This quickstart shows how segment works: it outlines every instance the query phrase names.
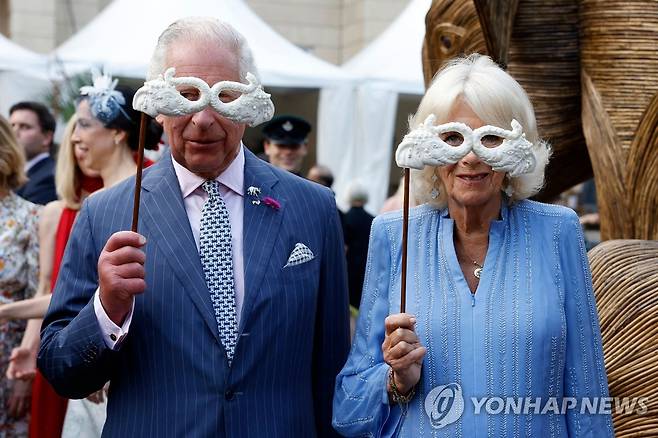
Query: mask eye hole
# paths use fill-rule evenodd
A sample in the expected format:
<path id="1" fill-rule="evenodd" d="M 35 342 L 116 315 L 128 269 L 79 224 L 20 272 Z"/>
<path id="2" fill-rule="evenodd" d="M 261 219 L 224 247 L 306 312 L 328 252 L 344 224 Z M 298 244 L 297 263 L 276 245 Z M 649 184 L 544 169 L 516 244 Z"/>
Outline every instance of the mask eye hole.
<path id="1" fill-rule="evenodd" d="M 181 96 L 190 101 L 195 101 L 199 100 L 200 96 L 200 93 L 198 89 L 194 88 L 189 88 L 191 89 L 183 89 L 178 92 L 182 95 Z"/>
<path id="2" fill-rule="evenodd" d="M 454 131 L 445 132 L 440 134 L 440 139 L 449 145 L 456 147 L 462 145 L 464 142 L 464 138 L 462 134 L 458 132 Z"/>
<path id="3" fill-rule="evenodd" d="M 219 95 L 219 99 L 224 103 L 228 103 L 234 101 L 239 97 L 239 93 L 228 91 L 222 91 Z"/>
<path id="4" fill-rule="evenodd" d="M 482 145 L 488 148 L 492 148 L 500 146 L 504 140 L 504 138 L 494 135 L 486 135 L 482 137 L 480 141 L 481 141 Z"/>

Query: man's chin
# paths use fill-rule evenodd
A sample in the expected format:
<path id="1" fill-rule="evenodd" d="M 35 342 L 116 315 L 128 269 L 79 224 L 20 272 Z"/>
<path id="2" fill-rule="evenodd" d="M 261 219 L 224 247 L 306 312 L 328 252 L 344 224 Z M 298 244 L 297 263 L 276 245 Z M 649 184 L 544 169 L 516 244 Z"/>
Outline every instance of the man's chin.
<path id="1" fill-rule="evenodd" d="M 221 165 L 210 165 L 206 162 L 195 165 L 189 165 L 185 166 L 192 172 L 197 175 L 206 179 L 213 179 L 217 177 L 224 169 Z"/>

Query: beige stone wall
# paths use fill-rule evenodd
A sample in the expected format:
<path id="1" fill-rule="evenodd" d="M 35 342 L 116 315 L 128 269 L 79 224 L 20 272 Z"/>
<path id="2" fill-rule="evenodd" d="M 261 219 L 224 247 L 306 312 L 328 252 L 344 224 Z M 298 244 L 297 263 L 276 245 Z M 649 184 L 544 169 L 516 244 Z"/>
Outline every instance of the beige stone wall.
<path id="1" fill-rule="evenodd" d="M 336 64 L 341 61 L 341 50 L 342 4 L 343 0 L 247 0 L 247 4 L 276 31 L 301 48 L 323 59 Z"/>
<path id="2" fill-rule="evenodd" d="M 250 7 L 272 27 L 296 45 L 319 57 L 335 64 L 341 64 L 358 52 L 381 33 L 402 11 L 410 2 L 410 0 L 246 0 Z"/>
<path id="3" fill-rule="evenodd" d="M 0 34 L 6 37 L 10 37 L 10 4 L 9 0 L 0 0 Z"/>
<path id="4" fill-rule="evenodd" d="M 54 46 L 55 23 L 54 19 L 55 9 L 55 0 L 10 0 L 9 7 L 10 16 L 9 31 L 12 40 L 19 44 L 35 51 L 45 53 L 51 50 Z"/>
<path id="5" fill-rule="evenodd" d="M 111 0 L 54 0 L 56 5 L 55 20 L 55 47 L 67 40 L 75 31 L 80 29 L 95 17 L 103 8 L 109 4 Z"/>
<path id="6" fill-rule="evenodd" d="M 12 40 L 32 50 L 43 53 L 49 52 L 63 42 L 74 33 L 76 29 L 80 29 L 98 14 L 111 0 L 9 0 L 9 31 Z"/>
<path id="7" fill-rule="evenodd" d="M 343 0 L 343 5 L 342 24 L 343 28 L 342 35 L 342 63 L 348 60 L 374 39 L 391 24 L 410 2 L 410 0 Z"/>
<path id="8" fill-rule="evenodd" d="M 340 64 L 346 61 L 381 33 L 401 12 L 411 0 L 244 0 L 266 22 L 290 41 L 305 50 L 331 63 Z M 44 53 L 49 52 L 86 24 L 112 0 L 1 0 L 9 5 L 9 33 L 12 40 L 30 49 Z"/>

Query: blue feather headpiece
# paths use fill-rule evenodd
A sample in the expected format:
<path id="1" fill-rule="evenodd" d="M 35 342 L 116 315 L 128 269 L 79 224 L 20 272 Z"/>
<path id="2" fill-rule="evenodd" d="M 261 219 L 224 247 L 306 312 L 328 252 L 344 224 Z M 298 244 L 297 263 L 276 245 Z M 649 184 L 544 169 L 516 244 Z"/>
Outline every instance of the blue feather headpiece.
<path id="1" fill-rule="evenodd" d="M 129 121 L 131 119 L 122 107 L 126 102 L 123 94 L 115 89 L 119 79 L 112 79 L 111 75 L 104 73 L 102 75 L 98 69 L 92 69 L 92 75 L 93 85 L 89 86 L 84 86 L 80 88 L 80 95 L 87 96 L 89 103 L 91 112 L 94 117 L 106 125 L 112 122 L 122 113 Z"/>

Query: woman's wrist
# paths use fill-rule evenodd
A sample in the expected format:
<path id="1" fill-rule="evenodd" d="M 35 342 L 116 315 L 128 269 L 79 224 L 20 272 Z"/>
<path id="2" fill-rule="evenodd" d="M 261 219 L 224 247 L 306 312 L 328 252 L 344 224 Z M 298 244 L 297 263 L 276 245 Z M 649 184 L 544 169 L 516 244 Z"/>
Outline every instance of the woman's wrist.
<path id="1" fill-rule="evenodd" d="M 396 379 L 396 375 L 392 368 L 389 370 L 387 382 L 387 387 L 390 397 L 392 401 L 398 404 L 405 404 L 409 403 L 415 394 L 415 385 L 409 388 L 402 384 Z"/>

